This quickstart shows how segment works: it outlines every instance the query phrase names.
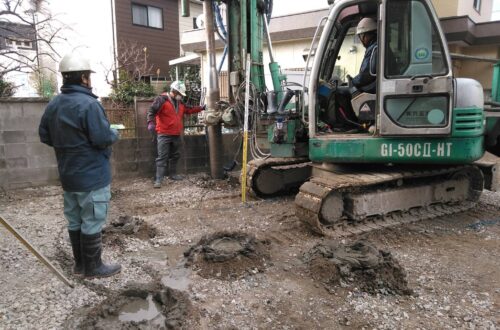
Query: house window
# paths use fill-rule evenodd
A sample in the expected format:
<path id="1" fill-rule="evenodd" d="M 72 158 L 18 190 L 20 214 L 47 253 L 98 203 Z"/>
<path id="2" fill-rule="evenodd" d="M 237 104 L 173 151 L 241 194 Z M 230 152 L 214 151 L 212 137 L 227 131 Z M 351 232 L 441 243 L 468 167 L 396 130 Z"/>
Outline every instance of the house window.
<path id="1" fill-rule="evenodd" d="M 480 12 L 481 6 L 481 0 L 474 0 L 473 5 L 474 9 L 478 12 Z"/>
<path id="2" fill-rule="evenodd" d="M 161 29 L 163 28 L 163 20 L 162 9 L 156 7 L 136 4 L 132 4 L 132 19 L 134 25 L 138 25 Z"/>
<path id="3" fill-rule="evenodd" d="M 18 40 L 10 39 L 6 38 L 5 41 L 6 46 L 10 48 L 19 48 L 30 49 L 34 46 L 33 45 L 31 41 L 23 40 Z"/>

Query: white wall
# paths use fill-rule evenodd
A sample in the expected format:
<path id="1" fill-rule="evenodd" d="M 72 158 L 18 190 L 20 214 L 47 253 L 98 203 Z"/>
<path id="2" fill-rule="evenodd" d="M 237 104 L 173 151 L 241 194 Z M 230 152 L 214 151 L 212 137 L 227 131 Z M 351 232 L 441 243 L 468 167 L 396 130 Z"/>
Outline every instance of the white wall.
<path id="1" fill-rule="evenodd" d="M 493 4 L 493 0 L 481 0 L 480 12 L 477 12 L 473 7 L 473 0 L 459 0 L 458 5 L 458 9 L 457 16 L 468 15 L 474 22 L 478 23 L 490 21 L 491 19 Z"/>
<path id="2" fill-rule="evenodd" d="M 193 30 L 193 18 L 195 18 L 198 16 L 203 14 L 203 8 L 202 4 L 191 2 L 190 5 L 190 16 L 188 17 L 181 17 L 182 9 L 181 5 L 180 0 L 179 1 L 179 40 L 181 40 L 183 32 L 189 30 Z"/>

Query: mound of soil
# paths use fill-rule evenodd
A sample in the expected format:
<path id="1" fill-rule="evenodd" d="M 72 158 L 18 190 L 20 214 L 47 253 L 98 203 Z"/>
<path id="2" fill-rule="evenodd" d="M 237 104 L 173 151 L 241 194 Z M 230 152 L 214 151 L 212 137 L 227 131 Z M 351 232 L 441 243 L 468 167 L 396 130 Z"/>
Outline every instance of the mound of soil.
<path id="1" fill-rule="evenodd" d="M 215 278 L 229 280 L 234 280 L 246 275 L 249 275 L 264 271 L 270 258 L 266 246 L 269 242 L 257 240 L 253 235 L 237 232 L 219 232 L 209 235 L 203 236 L 198 243 L 183 254 L 187 257 L 186 267 L 191 267 L 198 272 L 199 275 L 205 278 Z"/>
<path id="2" fill-rule="evenodd" d="M 106 236 L 121 235 L 134 236 L 140 239 L 145 240 L 156 237 L 158 233 L 156 228 L 153 227 L 148 224 L 142 219 L 138 217 L 134 217 L 127 215 L 123 216 L 119 216 L 118 219 L 113 220 L 108 226 L 103 229 L 103 233 L 106 239 Z"/>
<path id="3" fill-rule="evenodd" d="M 65 324 L 65 328 L 89 330 L 100 329 L 180 329 L 187 327 L 186 322 L 191 323 L 196 321 L 198 317 L 193 308 L 187 294 L 170 288 L 161 286 L 161 284 L 155 285 L 134 284 L 120 292 L 112 295 L 95 307 L 83 309 L 67 320 Z M 154 303 L 153 314 L 142 306 L 148 298 L 150 305 Z M 131 308 L 136 313 L 129 313 Z"/>
<path id="4" fill-rule="evenodd" d="M 356 286 L 361 290 L 372 294 L 377 293 L 407 295 L 413 293 L 408 287 L 405 270 L 399 264 L 397 260 L 393 258 L 390 252 L 380 250 L 370 243 L 362 240 L 347 244 L 343 244 L 333 241 L 319 244 L 314 247 L 304 255 L 304 260 L 308 263 L 311 274 L 314 279 L 323 283 L 328 290 L 332 290 L 342 282 Z"/>

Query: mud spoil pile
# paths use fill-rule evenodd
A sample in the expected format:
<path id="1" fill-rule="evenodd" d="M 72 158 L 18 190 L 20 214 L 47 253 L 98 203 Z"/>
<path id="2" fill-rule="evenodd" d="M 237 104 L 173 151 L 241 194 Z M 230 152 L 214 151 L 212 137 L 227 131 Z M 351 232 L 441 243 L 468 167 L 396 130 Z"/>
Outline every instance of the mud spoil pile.
<path id="1" fill-rule="evenodd" d="M 413 292 L 408 287 L 405 270 L 399 264 L 397 260 L 393 258 L 390 252 L 380 250 L 370 243 L 366 241 L 361 240 L 352 243 L 342 244 L 336 241 L 330 241 L 316 245 L 304 255 L 304 260 L 308 264 L 311 274 L 314 279 L 323 283 L 328 291 L 332 291 L 340 284 L 357 286 L 360 290 L 373 294 L 377 293 L 407 295 Z"/>
<path id="2" fill-rule="evenodd" d="M 249 275 L 264 271 L 269 261 L 270 257 L 267 251 L 269 242 L 257 240 L 254 236 L 248 234 L 237 232 L 218 232 L 211 235 L 207 235 L 201 238 L 199 242 L 183 254 L 187 257 L 186 267 L 192 267 L 201 276 L 205 278 L 214 278 L 226 280 L 233 280 Z"/>
<path id="3" fill-rule="evenodd" d="M 89 330 L 102 329 L 181 329 L 190 327 L 190 324 L 196 324 L 199 318 L 195 312 L 186 294 L 176 290 L 160 285 L 134 284 L 120 292 L 111 295 L 97 306 L 90 308 L 84 308 L 77 312 L 70 318 L 66 322 L 64 328 Z"/>
<path id="4" fill-rule="evenodd" d="M 106 243 L 110 243 L 116 245 L 123 246 L 123 236 L 133 236 L 142 240 L 147 240 L 156 237 L 158 233 L 156 228 L 153 227 L 148 224 L 142 219 L 138 217 L 134 217 L 128 215 L 124 216 L 119 216 L 118 218 L 111 221 L 110 224 L 103 229 L 103 238 Z"/>

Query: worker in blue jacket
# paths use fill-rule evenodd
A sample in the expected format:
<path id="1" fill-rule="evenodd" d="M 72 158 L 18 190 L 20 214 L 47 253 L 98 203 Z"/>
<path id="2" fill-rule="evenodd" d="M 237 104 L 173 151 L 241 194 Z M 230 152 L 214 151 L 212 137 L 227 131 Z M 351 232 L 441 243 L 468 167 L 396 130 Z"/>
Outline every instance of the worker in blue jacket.
<path id="1" fill-rule="evenodd" d="M 39 135 L 42 142 L 54 148 L 57 160 L 60 180 L 64 191 L 64 214 L 68 222 L 68 229 L 75 262 L 74 273 L 89 278 L 111 276 L 121 271 L 121 265 L 106 265 L 101 261 L 102 247 L 102 237 L 101 232 L 107 216 L 110 198 L 111 169 L 110 165 L 111 145 L 118 140 L 118 132 L 111 128 L 103 108 L 91 90 L 91 68 L 88 60 L 76 53 L 70 53 L 62 59 L 59 68 L 63 78 L 61 93 L 50 102 L 44 112 L 39 127 Z"/>
<path id="2" fill-rule="evenodd" d="M 347 74 L 348 86 L 340 86 L 337 90 L 336 100 L 339 106 L 337 118 L 348 128 L 355 128 L 359 126 L 357 122 L 357 117 L 352 108 L 351 102 L 352 98 L 361 93 L 365 93 L 376 94 L 376 76 L 377 54 L 377 23 L 373 18 L 365 17 L 358 24 L 356 30 L 356 35 L 365 48 L 365 53 L 358 73 L 354 78 Z"/>

